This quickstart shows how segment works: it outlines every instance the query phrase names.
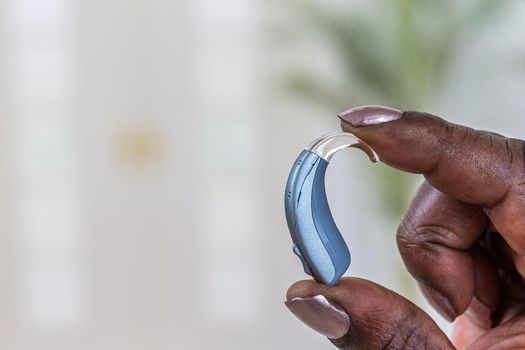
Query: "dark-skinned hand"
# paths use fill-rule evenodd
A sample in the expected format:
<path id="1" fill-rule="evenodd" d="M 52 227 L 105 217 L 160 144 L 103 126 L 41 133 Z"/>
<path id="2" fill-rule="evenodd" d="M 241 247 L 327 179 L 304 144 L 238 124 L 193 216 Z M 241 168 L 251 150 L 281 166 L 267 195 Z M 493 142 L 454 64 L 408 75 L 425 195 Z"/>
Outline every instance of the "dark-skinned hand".
<path id="1" fill-rule="evenodd" d="M 340 115 L 342 129 L 355 134 L 371 146 L 378 154 L 382 162 L 400 170 L 424 175 L 426 180 L 419 190 L 398 229 L 397 243 L 405 265 L 418 284 L 425 297 L 438 312 L 455 325 L 451 341 L 426 313 L 409 301 L 396 293 L 370 281 L 356 278 L 344 278 L 334 287 L 319 284 L 312 280 L 295 283 L 288 291 L 286 304 L 293 314 L 309 326 L 330 339 L 335 346 L 344 349 L 525 349 L 525 286 L 522 278 L 525 274 L 525 141 L 453 124 L 433 115 L 417 112 L 402 112 L 384 107 L 368 106 L 349 110 Z"/>

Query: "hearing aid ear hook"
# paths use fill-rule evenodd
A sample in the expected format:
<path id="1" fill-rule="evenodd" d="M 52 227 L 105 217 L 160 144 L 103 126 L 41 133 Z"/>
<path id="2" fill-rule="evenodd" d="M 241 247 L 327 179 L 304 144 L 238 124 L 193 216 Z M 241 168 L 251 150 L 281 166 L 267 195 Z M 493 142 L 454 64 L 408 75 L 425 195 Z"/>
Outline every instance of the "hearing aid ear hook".
<path id="1" fill-rule="evenodd" d="M 380 161 L 377 154 L 370 146 L 351 133 L 343 132 L 335 132 L 323 136 L 311 143 L 299 156 L 292 167 L 288 180 L 285 193 L 285 209 L 288 226 L 294 244 L 293 251 L 300 259 L 307 274 L 311 275 L 318 281 L 325 284 L 335 285 L 348 268 L 351 261 L 349 250 L 332 217 L 326 197 L 325 182 L 326 169 L 332 156 L 340 150 L 345 148 L 352 147 L 358 148 L 365 152 L 373 163 Z"/>
<path id="2" fill-rule="evenodd" d="M 327 161 L 330 161 L 334 154 L 345 148 L 352 147 L 360 149 L 366 153 L 371 161 L 375 163 L 379 161 L 379 158 L 375 151 L 367 144 L 352 133 L 344 132 L 334 132 L 322 136 L 311 143 L 306 149 L 318 155 Z"/>

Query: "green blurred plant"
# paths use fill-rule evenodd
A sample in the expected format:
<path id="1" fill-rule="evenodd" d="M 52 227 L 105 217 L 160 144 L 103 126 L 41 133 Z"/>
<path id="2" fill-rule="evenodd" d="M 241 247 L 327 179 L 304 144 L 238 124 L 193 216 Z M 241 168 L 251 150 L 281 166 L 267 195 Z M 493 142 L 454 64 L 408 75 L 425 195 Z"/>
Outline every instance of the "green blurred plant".
<path id="1" fill-rule="evenodd" d="M 335 3 L 309 1 L 293 2 L 294 9 L 311 27 L 331 44 L 330 50 L 339 66 L 339 77 L 335 79 L 308 71 L 297 69 L 287 78 L 288 87 L 295 93 L 309 100 L 341 111 L 350 106 L 369 104 L 380 104 L 407 110 L 430 110 L 439 97 L 443 84 L 447 77 L 460 44 L 466 45 L 478 36 L 482 29 L 499 17 L 505 2 L 496 0 L 457 1 L 453 0 L 369 0 L 367 4 L 371 12 L 360 9 L 348 2 Z M 382 166 L 379 176 L 380 191 L 389 212 L 397 219 L 406 207 L 413 184 L 414 177 Z"/>

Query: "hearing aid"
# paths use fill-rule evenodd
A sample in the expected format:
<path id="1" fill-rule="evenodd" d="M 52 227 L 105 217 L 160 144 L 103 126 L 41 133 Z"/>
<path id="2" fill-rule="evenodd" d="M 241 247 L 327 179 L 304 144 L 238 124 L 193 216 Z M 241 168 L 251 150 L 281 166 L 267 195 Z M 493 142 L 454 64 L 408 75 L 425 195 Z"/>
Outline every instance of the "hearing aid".
<path id="1" fill-rule="evenodd" d="M 336 285 L 351 264 L 351 256 L 347 245 L 335 223 L 328 204 L 325 187 L 325 174 L 330 161 L 334 154 L 343 149 L 350 147 L 358 148 L 365 152 L 373 163 L 380 161 L 377 155 L 371 147 L 351 133 L 345 132 L 335 132 L 323 136 L 313 142 L 300 153 L 292 167 L 288 179 L 285 192 L 285 207 L 286 219 L 293 243 L 293 251 L 301 260 L 305 273 L 312 276 L 318 282 L 329 285 Z"/>

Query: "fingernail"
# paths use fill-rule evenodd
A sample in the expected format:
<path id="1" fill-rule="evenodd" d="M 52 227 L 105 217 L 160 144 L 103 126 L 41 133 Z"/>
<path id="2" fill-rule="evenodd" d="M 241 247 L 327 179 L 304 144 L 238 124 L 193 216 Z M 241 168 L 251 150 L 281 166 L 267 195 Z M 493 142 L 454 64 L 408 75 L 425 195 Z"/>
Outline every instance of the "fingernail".
<path id="1" fill-rule="evenodd" d="M 430 287 L 426 285 L 419 283 L 420 288 L 428 301 L 440 314 L 450 322 L 452 322 L 457 316 L 456 312 L 448 298 L 441 293 Z"/>
<path id="2" fill-rule="evenodd" d="M 350 328 L 350 318 L 346 312 L 338 305 L 330 301 L 322 295 L 305 298 L 293 298 L 285 303 L 289 310 L 299 319 L 308 326 L 319 333 L 331 339 L 338 339 L 347 334 Z"/>
<path id="3" fill-rule="evenodd" d="M 477 296 L 474 296 L 465 314 L 472 322 L 482 328 L 487 330 L 492 327 L 492 323 L 491 316 L 492 312 L 490 308 L 479 300 Z"/>
<path id="4" fill-rule="evenodd" d="M 399 110 L 387 107 L 379 106 L 363 106 L 354 108 L 353 108 L 343 112 L 338 115 L 341 119 L 355 127 L 359 127 L 375 125 L 392 121 L 399 119 L 403 116 L 403 112 Z"/>

